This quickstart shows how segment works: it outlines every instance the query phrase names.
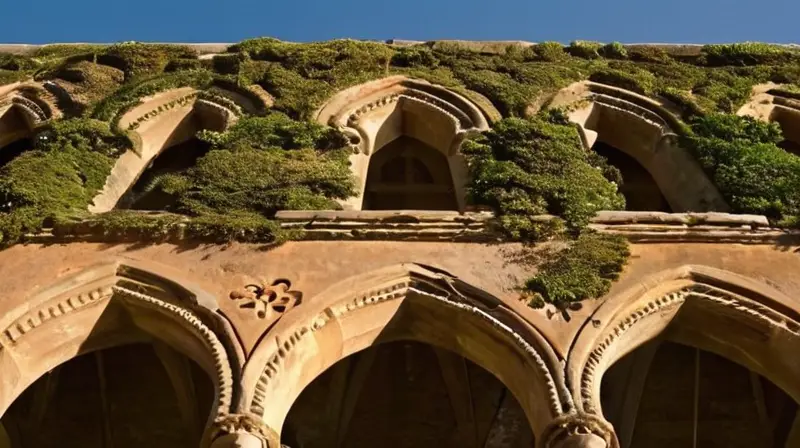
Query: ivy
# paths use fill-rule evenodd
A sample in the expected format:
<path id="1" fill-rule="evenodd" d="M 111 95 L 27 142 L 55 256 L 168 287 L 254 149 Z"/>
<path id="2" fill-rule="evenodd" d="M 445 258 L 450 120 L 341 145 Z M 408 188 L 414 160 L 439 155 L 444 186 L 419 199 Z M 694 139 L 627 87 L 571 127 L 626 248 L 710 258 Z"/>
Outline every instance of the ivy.
<path id="1" fill-rule="evenodd" d="M 750 117 L 722 114 L 711 114 L 691 120 L 692 132 L 683 138 L 684 145 L 692 150 L 695 156 L 732 208 L 734 213 L 748 213 L 765 215 L 775 224 L 796 222 L 800 212 L 800 157 L 787 152 L 776 145 L 783 139 L 780 128 L 777 124 L 758 121 Z"/>
<path id="2" fill-rule="evenodd" d="M 538 308 L 551 304 L 568 316 L 566 310 L 574 308 L 574 304 L 587 299 L 602 297 L 608 292 L 613 281 L 618 278 L 630 255 L 627 240 L 622 236 L 600 234 L 592 232 L 585 232 L 563 249 L 549 256 L 538 268 L 538 273 L 527 281 L 524 288 L 524 293 L 530 307 Z"/>
<path id="3" fill-rule="evenodd" d="M 583 147 L 575 127 L 566 123 L 563 117 L 554 115 L 547 117 L 535 117 L 527 119 L 508 118 L 499 122 L 481 138 L 466 142 L 463 148 L 470 170 L 470 180 L 468 191 L 471 201 L 494 208 L 501 221 L 503 233 L 515 239 L 535 241 L 542 237 L 542 223 L 534 219 L 535 215 L 551 214 L 562 218 L 569 229 L 576 230 L 584 226 L 598 210 L 624 209 L 624 200 L 614 185 L 603 174 L 616 171 L 599 158 L 591 157 Z"/>

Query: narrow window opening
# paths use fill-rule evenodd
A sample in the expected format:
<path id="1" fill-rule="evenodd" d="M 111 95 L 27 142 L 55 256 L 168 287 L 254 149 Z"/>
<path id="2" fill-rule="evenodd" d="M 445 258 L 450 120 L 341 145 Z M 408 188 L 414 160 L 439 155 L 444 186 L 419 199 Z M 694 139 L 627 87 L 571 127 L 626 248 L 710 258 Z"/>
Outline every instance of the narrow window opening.
<path id="1" fill-rule="evenodd" d="M 196 164 L 198 159 L 208 153 L 210 146 L 206 143 L 194 138 L 184 142 L 170 147 L 162 151 L 152 162 L 149 168 L 144 171 L 137 181 L 120 200 L 117 208 L 139 210 L 154 210 L 173 211 L 176 200 L 174 196 L 163 191 L 160 187 L 161 180 L 165 175 L 185 172 Z"/>
<path id="2" fill-rule="evenodd" d="M 439 151 L 420 141 L 406 136 L 401 136 L 375 152 L 370 161 L 363 210 L 454 210 L 458 209 L 452 178 L 447 157 Z"/>
<path id="3" fill-rule="evenodd" d="M 619 190 L 625 198 L 627 211 L 651 211 L 672 212 L 671 208 L 652 176 L 637 160 L 619 149 L 606 143 L 599 141 L 593 145 L 592 150 L 606 158 L 609 164 L 615 167 L 620 171 L 622 178 L 622 185 L 619 186 Z"/>
<path id="4" fill-rule="evenodd" d="M 24 138 L 15 141 L 1 148 L 0 149 L 0 168 L 5 166 L 23 153 L 33 148 L 33 141 L 29 138 Z"/>

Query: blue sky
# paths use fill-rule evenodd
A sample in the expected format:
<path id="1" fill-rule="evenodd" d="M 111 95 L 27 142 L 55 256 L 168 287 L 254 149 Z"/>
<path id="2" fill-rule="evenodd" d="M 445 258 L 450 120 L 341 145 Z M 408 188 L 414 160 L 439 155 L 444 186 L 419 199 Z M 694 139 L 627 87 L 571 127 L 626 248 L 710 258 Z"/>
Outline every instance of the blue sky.
<path id="1" fill-rule="evenodd" d="M 280 1 L 228 0 L 127 0 L 1 0 L 0 43 L 19 43 L 149 41 L 170 42 L 236 42 L 250 37 L 269 36 L 291 41 L 311 41 L 345 37 L 382 40 L 392 38 L 418 40 L 442 39 L 556 41 L 567 42 L 577 39 L 630 42 L 713 43 L 739 41 L 763 41 L 781 43 L 800 43 L 800 0 L 505 0 L 400 0 L 391 2 L 375 0 Z"/>

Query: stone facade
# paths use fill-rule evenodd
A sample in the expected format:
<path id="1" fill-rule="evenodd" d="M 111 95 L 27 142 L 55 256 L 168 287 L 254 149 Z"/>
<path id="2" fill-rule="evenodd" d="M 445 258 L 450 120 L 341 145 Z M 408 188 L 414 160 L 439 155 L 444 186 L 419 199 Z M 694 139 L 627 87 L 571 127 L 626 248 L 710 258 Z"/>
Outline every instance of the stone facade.
<path id="1" fill-rule="evenodd" d="M 255 244 L 201 244 L 179 238 L 158 244 L 108 240 L 93 234 L 61 236 L 46 231 L 0 253 L 0 448 L 67 446 L 100 447 L 157 446 L 275 448 L 370 446 L 405 447 L 417 446 L 585 448 L 648 447 L 800 447 L 800 234 L 772 227 L 764 216 L 733 214 L 713 183 L 674 138 L 679 119 L 665 104 L 623 89 L 590 82 L 573 84 L 552 97 L 552 105 L 569 107 L 569 119 L 579 125 L 587 150 L 600 140 L 622 150 L 648 171 L 670 211 L 601 211 L 588 226 L 600 232 L 625 236 L 631 243 L 631 260 L 606 297 L 585 301 L 567 314 L 552 306 L 530 309 L 520 298 L 519 285 L 538 268 L 515 262 L 522 245 L 495 239 L 489 229 L 492 212 L 471 209 L 465 201 L 466 163 L 459 149 L 466 136 L 487 130 L 499 114 L 491 105 L 440 86 L 401 75 L 339 91 L 314 113 L 314 120 L 344 129 L 352 144 L 351 166 L 360 183 L 358 195 L 341 203 L 342 210 L 281 211 L 275 216 L 283 228 L 301 231 L 305 238 L 274 247 Z M 225 131 L 250 104 L 230 105 L 182 87 L 148 97 L 122 115 L 117 124 L 134 135 L 137 146 L 120 157 L 90 211 L 97 214 L 114 208 L 160 151 L 204 129 Z M 396 190 L 367 187 L 370 159 L 402 135 L 440 156 L 450 188 L 403 198 L 416 204 L 440 193 L 452 195 L 451 206 L 436 210 L 362 209 L 367 196 L 390 205 Z M 24 99 L 29 95 L 13 85 L 0 87 L 0 115 L 16 114 L 0 122 L 0 149 L 36 123 L 58 115 L 56 100 L 47 108 Z M 800 135 L 800 112 L 795 101 L 778 97 L 761 85 L 740 114 L 779 122 L 790 141 Z M 410 164 L 403 167 L 409 179 L 418 174 Z"/>

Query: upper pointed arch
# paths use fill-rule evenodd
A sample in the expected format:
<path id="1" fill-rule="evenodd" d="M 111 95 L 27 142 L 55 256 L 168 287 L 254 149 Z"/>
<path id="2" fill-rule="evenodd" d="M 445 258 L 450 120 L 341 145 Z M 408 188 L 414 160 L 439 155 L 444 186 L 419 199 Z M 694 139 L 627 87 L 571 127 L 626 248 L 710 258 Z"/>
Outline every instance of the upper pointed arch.
<path id="1" fill-rule="evenodd" d="M 45 121 L 62 116 L 57 106 L 56 98 L 39 83 L 29 82 L 19 82 L 0 87 L 0 148 L 20 139 L 30 136 L 34 128 Z"/>
<path id="2" fill-rule="evenodd" d="M 397 75 L 369 82 L 341 91 L 328 100 L 314 115 L 314 119 L 323 124 L 336 127 L 348 135 L 355 150 L 350 160 L 353 173 L 359 181 L 357 195 L 342 203 L 344 209 L 402 209 L 465 210 L 467 165 L 459 150 L 466 136 L 488 130 L 490 116 L 500 115 L 482 109 L 465 96 L 445 87 Z"/>
<path id="3" fill-rule="evenodd" d="M 201 90 L 191 87 L 181 87 L 158 93 L 141 99 L 138 104 L 120 113 L 112 120 L 121 132 L 129 133 L 134 143 L 134 147 L 126 152 L 117 160 L 101 192 L 96 195 L 88 210 L 94 213 L 102 213 L 114 208 L 159 154 L 165 150 L 191 140 L 200 130 L 224 131 L 234 124 L 243 111 L 254 112 L 258 106 L 241 94 L 220 88 L 213 90 Z"/>
<path id="4" fill-rule="evenodd" d="M 784 148 L 800 156 L 800 94 L 794 94 L 780 89 L 784 86 L 772 83 L 754 86 L 750 101 L 738 110 L 737 114 L 743 116 L 749 116 L 759 120 L 777 123 L 781 128 L 785 139 Z"/>
<path id="5" fill-rule="evenodd" d="M 688 150 L 679 146 L 677 137 L 683 127 L 678 119 L 661 104 L 652 99 L 628 90 L 588 81 L 573 84 L 559 91 L 549 102 L 548 107 L 566 109 L 570 120 L 579 126 L 585 146 L 590 149 L 599 141 L 618 149 L 637 161 L 650 175 L 673 212 L 696 211 L 728 211 L 728 206 L 714 185 Z"/>

